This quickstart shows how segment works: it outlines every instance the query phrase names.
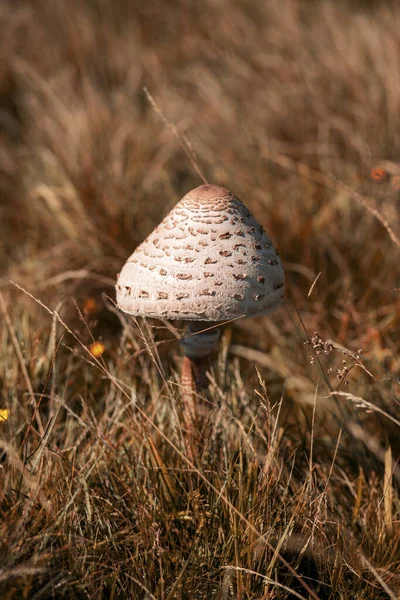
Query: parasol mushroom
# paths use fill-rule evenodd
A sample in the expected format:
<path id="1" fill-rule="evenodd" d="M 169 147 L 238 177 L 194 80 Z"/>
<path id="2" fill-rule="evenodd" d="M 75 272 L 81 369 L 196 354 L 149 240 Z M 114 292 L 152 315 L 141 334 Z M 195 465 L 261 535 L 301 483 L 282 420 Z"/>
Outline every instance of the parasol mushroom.
<path id="1" fill-rule="evenodd" d="M 219 335 L 218 323 L 242 317 L 264 315 L 275 310 L 281 305 L 284 289 L 284 273 L 280 259 L 269 238 L 244 204 L 231 191 L 215 185 L 203 185 L 192 190 L 184 197 L 128 259 L 119 276 L 116 287 L 117 304 L 121 310 L 131 315 L 164 319 L 190 321 L 187 333 L 181 343 L 184 354 L 182 373 L 183 388 L 187 390 L 192 384 L 192 367 L 201 366 L 204 360 L 217 346 Z"/>

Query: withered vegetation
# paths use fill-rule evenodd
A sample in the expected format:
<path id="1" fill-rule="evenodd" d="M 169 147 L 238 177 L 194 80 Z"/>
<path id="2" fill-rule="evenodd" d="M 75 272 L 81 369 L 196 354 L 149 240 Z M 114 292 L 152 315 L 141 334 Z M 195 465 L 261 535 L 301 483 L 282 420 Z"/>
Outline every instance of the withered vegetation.
<path id="1" fill-rule="evenodd" d="M 9 410 L 8 420 L 0 422 L 0 594 L 2 599 L 99 598 L 194 599 L 360 599 L 397 598 L 400 593 L 400 422 L 399 181 L 396 167 L 400 160 L 400 6 L 394 2 L 223 1 L 3 0 L 0 5 L 0 409 Z M 209 372 L 210 391 L 199 400 L 199 418 L 190 432 L 185 427 L 179 375 L 181 356 L 174 332 L 159 322 L 133 322 L 113 306 L 115 275 L 134 248 L 187 191 L 201 182 L 193 161 L 209 181 L 232 189 L 251 209 L 279 249 L 288 279 L 284 307 L 271 317 L 238 321 L 225 328 L 219 355 Z M 176 133 L 162 120 L 143 90 L 146 86 Z M 184 151 L 185 138 L 196 158 Z"/>

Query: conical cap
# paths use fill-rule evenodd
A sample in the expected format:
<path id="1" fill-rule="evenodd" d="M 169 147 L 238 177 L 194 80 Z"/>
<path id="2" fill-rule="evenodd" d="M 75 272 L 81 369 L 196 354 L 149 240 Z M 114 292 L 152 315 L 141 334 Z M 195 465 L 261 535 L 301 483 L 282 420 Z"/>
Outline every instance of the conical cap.
<path id="1" fill-rule="evenodd" d="M 253 316 L 271 312 L 278 308 L 283 298 L 284 286 L 284 274 L 281 262 L 269 238 L 243 203 L 230 191 L 214 185 L 203 185 L 191 191 L 184 197 L 128 259 L 119 276 L 116 288 L 118 306 L 125 312 L 133 315 L 167 319 L 197 320 L 218 322 L 242 316 Z"/>

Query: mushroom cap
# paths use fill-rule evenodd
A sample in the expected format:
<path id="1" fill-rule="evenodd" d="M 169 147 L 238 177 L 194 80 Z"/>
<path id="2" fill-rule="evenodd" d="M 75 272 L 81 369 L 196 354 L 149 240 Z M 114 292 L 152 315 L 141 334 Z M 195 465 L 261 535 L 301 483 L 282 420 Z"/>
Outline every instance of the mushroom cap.
<path id="1" fill-rule="evenodd" d="M 280 259 L 269 238 L 244 204 L 231 191 L 215 185 L 202 185 L 189 192 L 171 211 L 129 258 L 119 275 L 116 287 L 116 297 L 119 308 L 130 315 L 169 319 L 212 321 L 217 322 L 244 316 L 255 316 L 271 312 L 278 308 L 282 301 L 284 289 L 284 273 Z"/>

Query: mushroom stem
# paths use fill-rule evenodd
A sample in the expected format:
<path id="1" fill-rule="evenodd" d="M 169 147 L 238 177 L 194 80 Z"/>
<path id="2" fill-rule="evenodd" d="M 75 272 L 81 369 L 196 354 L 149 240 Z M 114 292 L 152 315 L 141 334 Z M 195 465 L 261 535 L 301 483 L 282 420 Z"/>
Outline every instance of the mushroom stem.
<path id="1" fill-rule="evenodd" d="M 206 386 L 206 382 L 205 373 L 207 365 L 207 358 L 217 347 L 220 335 L 220 329 L 211 322 L 191 322 L 187 329 L 186 334 L 181 341 L 181 345 L 183 350 L 185 359 L 190 360 L 195 376 L 195 383 L 201 388 Z"/>
<path id="2" fill-rule="evenodd" d="M 186 356 L 193 360 L 201 359 L 208 356 L 217 346 L 220 335 L 220 331 L 216 323 L 200 321 L 191 321 L 187 329 L 185 335 L 181 342 L 185 357 Z"/>
<path id="3" fill-rule="evenodd" d="M 207 387 L 206 370 L 208 363 L 207 359 L 210 354 L 216 347 L 218 343 L 220 335 L 220 330 L 216 327 L 213 328 L 213 323 L 205 322 L 191 322 L 181 343 L 184 354 L 181 379 L 182 385 L 182 397 L 186 412 L 192 422 L 196 418 L 195 399 L 196 390 Z"/>
<path id="4" fill-rule="evenodd" d="M 192 428 L 192 424 L 196 416 L 194 396 L 196 391 L 196 388 L 193 377 L 193 364 L 190 358 L 184 356 L 181 375 L 182 393 L 182 398 L 186 415 L 185 417 L 186 425 L 188 430 Z"/>

